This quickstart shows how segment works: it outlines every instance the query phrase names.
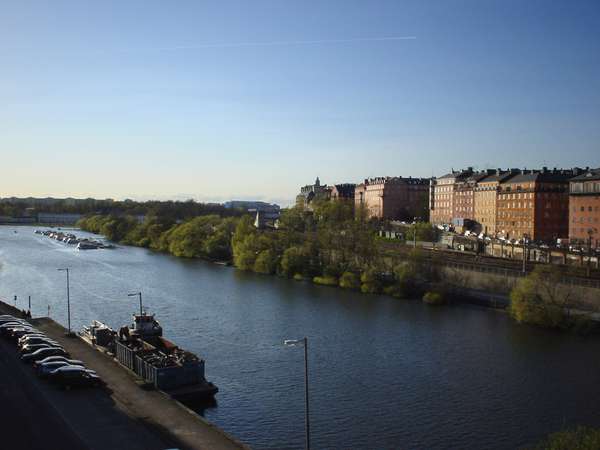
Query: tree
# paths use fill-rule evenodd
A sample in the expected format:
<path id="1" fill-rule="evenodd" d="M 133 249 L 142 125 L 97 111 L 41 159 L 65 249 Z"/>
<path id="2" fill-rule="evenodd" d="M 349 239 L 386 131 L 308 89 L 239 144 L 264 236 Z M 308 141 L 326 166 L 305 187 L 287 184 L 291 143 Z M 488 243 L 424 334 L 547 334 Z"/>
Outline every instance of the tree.
<path id="1" fill-rule="evenodd" d="M 552 328 L 560 327 L 566 325 L 572 304 L 572 290 L 568 289 L 560 284 L 560 270 L 556 266 L 548 265 L 535 267 L 533 272 L 526 277 L 519 280 L 510 294 L 511 302 L 509 309 L 511 315 L 518 323 L 527 323 Z"/>
<path id="2" fill-rule="evenodd" d="M 277 256 L 275 252 L 271 249 L 267 249 L 260 252 L 257 256 L 255 260 L 253 270 L 256 272 L 266 274 L 271 274 L 275 273 L 277 266 Z"/>

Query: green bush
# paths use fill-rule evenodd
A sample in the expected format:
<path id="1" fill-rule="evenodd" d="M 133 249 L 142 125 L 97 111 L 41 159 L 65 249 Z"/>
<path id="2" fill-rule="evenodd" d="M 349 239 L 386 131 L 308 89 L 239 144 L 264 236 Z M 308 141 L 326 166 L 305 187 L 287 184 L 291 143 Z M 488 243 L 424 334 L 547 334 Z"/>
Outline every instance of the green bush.
<path id="1" fill-rule="evenodd" d="M 352 272 L 344 272 L 340 278 L 339 283 L 340 287 L 347 289 L 357 290 L 361 288 L 361 283 L 360 279 L 358 275 Z"/>
<path id="2" fill-rule="evenodd" d="M 445 304 L 445 300 L 443 294 L 440 292 L 433 291 L 429 291 L 424 294 L 424 295 L 422 299 L 423 302 L 430 305 L 441 305 Z"/>
<path id="3" fill-rule="evenodd" d="M 526 277 L 520 279 L 510 293 L 511 303 L 509 309 L 510 314 L 518 323 L 526 323 L 548 328 L 568 327 L 567 311 L 570 306 L 570 299 L 572 292 L 559 284 L 560 278 L 559 269 L 553 266 L 537 266 L 533 272 Z"/>
<path id="4" fill-rule="evenodd" d="M 256 273 L 271 274 L 275 273 L 277 265 L 277 258 L 275 254 L 272 250 L 265 250 L 260 252 L 255 261 L 253 269 Z"/>
<path id="5" fill-rule="evenodd" d="M 379 278 L 377 272 L 373 269 L 366 269 L 361 275 L 361 292 L 368 294 L 377 294 L 382 292 L 383 288 L 383 284 Z"/>
<path id="6" fill-rule="evenodd" d="M 406 288 L 402 283 L 397 282 L 393 284 L 384 288 L 384 294 L 392 296 L 396 298 L 408 298 L 409 294 Z"/>
<path id="7" fill-rule="evenodd" d="M 595 450 L 600 449 L 600 430 L 586 427 L 579 427 L 575 429 L 562 431 L 551 434 L 548 438 L 533 448 L 536 450 Z"/>
<path id="8" fill-rule="evenodd" d="M 313 278 L 313 282 L 316 284 L 324 285 L 329 286 L 337 286 L 338 284 L 338 278 L 330 276 L 317 276 Z"/>

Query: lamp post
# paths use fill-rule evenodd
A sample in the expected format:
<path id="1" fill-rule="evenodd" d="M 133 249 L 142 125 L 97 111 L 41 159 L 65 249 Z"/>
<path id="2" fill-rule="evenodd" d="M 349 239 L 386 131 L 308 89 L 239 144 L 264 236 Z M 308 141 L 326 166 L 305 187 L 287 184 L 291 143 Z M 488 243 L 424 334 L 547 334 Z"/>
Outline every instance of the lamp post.
<path id="1" fill-rule="evenodd" d="M 137 296 L 139 297 L 140 309 L 140 316 L 143 314 L 142 309 L 142 294 L 141 292 L 137 292 L 135 293 L 131 293 L 127 295 L 130 297 Z"/>
<path id="2" fill-rule="evenodd" d="M 305 338 L 294 340 L 284 340 L 284 346 L 290 346 L 303 345 L 304 349 L 304 358 L 305 380 L 305 428 L 306 446 L 306 450 L 310 450 L 310 433 L 309 410 L 309 395 L 308 372 L 308 354 L 307 337 L 303 337 Z"/>
<path id="3" fill-rule="evenodd" d="M 67 298 L 67 302 L 68 322 L 68 335 L 71 335 L 71 328 L 70 307 L 70 291 L 69 272 L 69 268 L 59 268 L 58 271 L 62 271 L 66 272 L 66 276 Z"/>
<path id="4" fill-rule="evenodd" d="M 527 253 L 527 249 L 528 250 L 527 246 L 528 242 L 528 238 L 527 234 L 523 234 L 523 265 L 522 269 L 523 275 L 526 275 Z"/>

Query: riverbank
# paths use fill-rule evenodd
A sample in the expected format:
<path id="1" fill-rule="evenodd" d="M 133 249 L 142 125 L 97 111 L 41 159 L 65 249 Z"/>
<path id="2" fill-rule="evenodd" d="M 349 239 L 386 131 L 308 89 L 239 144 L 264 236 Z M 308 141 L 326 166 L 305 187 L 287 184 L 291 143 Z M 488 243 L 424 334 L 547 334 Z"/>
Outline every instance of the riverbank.
<path id="1" fill-rule="evenodd" d="M 70 354 L 72 358 L 83 361 L 87 367 L 96 371 L 106 384 L 106 390 L 85 390 L 69 392 L 60 392 L 36 378 L 31 370 L 19 362 L 14 348 L 8 349 L 6 343 L 2 343 L 4 353 L 13 353 L 14 364 L 30 386 L 39 391 L 48 404 L 55 410 L 76 436 L 80 438 L 86 449 L 162 449 L 172 447 L 191 449 L 216 449 L 231 450 L 248 448 L 183 405 L 158 391 L 141 390 L 135 377 L 118 364 L 113 358 L 93 348 L 78 337 L 73 338 L 65 337 L 66 329 L 49 318 L 37 318 L 30 321 L 33 325 L 48 336 L 61 344 Z M 4 302 L 0 302 L 0 314 L 20 315 L 19 311 Z"/>

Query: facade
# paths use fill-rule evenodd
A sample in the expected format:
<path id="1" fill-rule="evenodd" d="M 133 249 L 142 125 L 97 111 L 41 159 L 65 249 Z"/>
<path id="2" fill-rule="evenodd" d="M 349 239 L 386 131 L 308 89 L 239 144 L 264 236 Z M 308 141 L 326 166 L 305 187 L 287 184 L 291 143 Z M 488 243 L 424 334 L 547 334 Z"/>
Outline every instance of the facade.
<path id="1" fill-rule="evenodd" d="M 497 231 L 502 238 L 519 240 L 523 238 L 538 241 L 554 241 L 558 238 L 567 238 L 569 233 L 569 180 L 580 173 L 581 169 L 563 170 L 549 170 L 545 167 L 541 171 L 535 170 L 526 170 L 501 182 L 499 186 L 497 201 Z"/>
<path id="2" fill-rule="evenodd" d="M 357 209 L 364 207 L 368 217 L 383 219 L 411 220 L 415 218 L 426 219 L 428 196 L 430 180 L 422 178 L 384 177 L 377 177 L 366 180 L 355 188 L 355 205 Z"/>
<path id="3" fill-rule="evenodd" d="M 318 200 L 329 200 L 331 193 L 331 188 L 326 185 L 321 185 L 319 178 L 317 176 L 315 183 L 312 185 L 307 185 L 301 188 L 300 194 L 297 195 L 296 200 L 296 205 L 304 207 L 306 209 L 312 209 L 312 205 L 313 201 Z"/>
<path id="4" fill-rule="evenodd" d="M 429 212 L 430 222 L 435 225 L 442 225 L 452 223 L 454 216 L 454 195 L 457 182 L 460 182 L 473 174 L 473 168 L 468 168 L 467 170 L 453 171 L 443 176 L 436 179 L 432 179 L 429 188 Z"/>
<path id="5" fill-rule="evenodd" d="M 469 176 L 458 179 L 454 185 L 454 191 L 452 207 L 453 215 L 452 215 L 454 227 L 473 228 L 466 225 L 469 222 L 473 224 L 475 220 L 474 214 L 475 212 L 475 189 L 479 181 L 487 176 L 491 175 L 495 171 L 474 172 Z"/>
<path id="6" fill-rule="evenodd" d="M 346 200 L 354 202 L 356 184 L 348 183 L 342 184 L 337 184 L 331 187 L 331 200 Z"/>
<path id="7" fill-rule="evenodd" d="M 578 245 L 589 246 L 596 248 L 600 247 L 600 169 L 588 170 L 583 174 L 570 180 L 569 205 L 569 243 Z"/>
<path id="8" fill-rule="evenodd" d="M 482 232 L 486 235 L 495 236 L 497 232 L 496 222 L 497 216 L 497 196 L 500 183 L 519 173 L 519 171 L 515 169 L 508 171 L 504 171 L 497 169 L 494 173 L 483 178 L 478 181 L 474 189 L 474 208 L 473 219 Z"/>

